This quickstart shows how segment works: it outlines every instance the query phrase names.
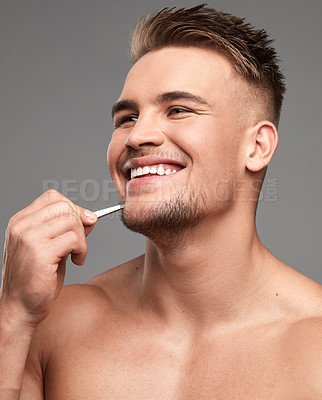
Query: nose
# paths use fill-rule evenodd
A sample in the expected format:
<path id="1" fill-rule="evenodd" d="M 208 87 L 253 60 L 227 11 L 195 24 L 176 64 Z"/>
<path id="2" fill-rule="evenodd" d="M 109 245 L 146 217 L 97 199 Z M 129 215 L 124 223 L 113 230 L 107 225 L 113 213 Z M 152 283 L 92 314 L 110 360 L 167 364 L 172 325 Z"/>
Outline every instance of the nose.
<path id="1" fill-rule="evenodd" d="M 163 144 L 165 139 L 162 131 L 157 122 L 150 116 L 144 116 L 140 115 L 137 120 L 126 139 L 125 144 L 126 148 L 132 148 L 137 150 L 143 147 L 148 145 L 153 146 L 159 146 Z"/>

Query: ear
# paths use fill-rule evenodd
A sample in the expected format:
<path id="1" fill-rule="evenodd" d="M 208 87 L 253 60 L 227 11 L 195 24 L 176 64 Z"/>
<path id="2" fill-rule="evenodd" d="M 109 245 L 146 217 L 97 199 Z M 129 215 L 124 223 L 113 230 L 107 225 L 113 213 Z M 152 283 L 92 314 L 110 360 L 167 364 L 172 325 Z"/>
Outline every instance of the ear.
<path id="1" fill-rule="evenodd" d="M 257 125 L 253 127 L 249 133 L 247 149 L 247 153 L 246 166 L 248 170 L 253 172 L 257 172 L 261 170 L 267 166 L 272 158 L 276 149 L 278 145 L 278 133 L 276 128 L 274 124 L 269 121 L 260 121 Z"/>

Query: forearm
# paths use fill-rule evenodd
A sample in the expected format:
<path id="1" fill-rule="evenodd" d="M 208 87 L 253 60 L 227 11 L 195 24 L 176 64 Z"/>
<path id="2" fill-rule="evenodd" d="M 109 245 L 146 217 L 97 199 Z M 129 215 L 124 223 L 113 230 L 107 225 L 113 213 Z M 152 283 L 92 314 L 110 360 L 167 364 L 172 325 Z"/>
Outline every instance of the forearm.
<path id="1" fill-rule="evenodd" d="M 28 352 L 35 329 L 50 313 L 54 302 L 62 289 L 68 255 L 71 254 L 71 259 L 75 264 L 80 265 L 84 263 L 87 252 L 86 236 L 91 232 L 97 219 L 96 215 L 91 219 L 88 211 L 74 204 L 60 193 L 54 190 L 50 190 L 42 195 L 29 206 L 17 213 L 10 219 L 6 232 L 4 254 L 2 294 L 0 290 L 0 400 L 6 400 L 19 399 Z M 33 390 L 38 390 L 35 382 Z M 32 393 L 29 398 L 36 399 Z"/>
<path id="2" fill-rule="evenodd" d="M 31 340 L 32 338 L 33 330 L 22 327 L 14 321 L 13 315 L 7 315 L 10 313 L 2 309 L 0 304 L 0 400 L 14 400 L 19 399 L 22 383 L 25 365 Z"/>

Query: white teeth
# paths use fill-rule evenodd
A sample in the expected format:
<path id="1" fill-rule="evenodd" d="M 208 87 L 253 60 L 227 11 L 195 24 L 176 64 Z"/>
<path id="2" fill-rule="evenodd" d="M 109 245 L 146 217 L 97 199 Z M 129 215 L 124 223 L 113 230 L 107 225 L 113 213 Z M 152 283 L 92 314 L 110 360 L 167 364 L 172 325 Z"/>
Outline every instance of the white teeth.
<path id="1" fill-rule="evenodd" d="M 172 170 L 169 168 L 165 170 L 164 169 L 162 166 L 158 167 L 159 168 L 155 167 L 143 166 L 145 167 L 132 168 L 130 173 L 131 177 L 131 179 L 136 177 L 139 176 L 151 174 L 157 174 L 161 176 L 165 175 L 169 175 L 177 172 L 176 170 Z"/>
<path id="2" fill-rule="evenodd" d="M 138 169 L 137 167 L 137 172 L 136 176 L 140 176 L 143 175 L 143 170 L 140 166 Z"/>

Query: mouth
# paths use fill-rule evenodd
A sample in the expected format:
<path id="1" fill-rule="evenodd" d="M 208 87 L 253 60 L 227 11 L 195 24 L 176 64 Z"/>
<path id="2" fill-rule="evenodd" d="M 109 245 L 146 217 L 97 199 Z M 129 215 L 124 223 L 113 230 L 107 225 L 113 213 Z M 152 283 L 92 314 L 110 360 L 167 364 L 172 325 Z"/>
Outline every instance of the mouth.
<path id="1" fill-rule="evenodd" d="M 138 178 L 143 176 L 150 175 L 158 175 L 160 176 L 173 174 L 177 172 L 177 167 L 170 165 L 158 164 L 160 165 L 147 166 L 135 168 L 131 168 L 130 171 L 130 179 Z"/>
<path id="2" fill-rule="evenodd" d="M 128 161 L 123 168 L 123 172 L 127 180 L 130 181 L 136 179 L 141 179 L 145 177 L 151 176 L 155 176 L 159 177 L 172 175 L 177 173 L 186 167 L 182 162 L 173 160 L 158 160 L 154 158 L 148 157 L 141 157 L 143 158 L 133 159 Z"/>

